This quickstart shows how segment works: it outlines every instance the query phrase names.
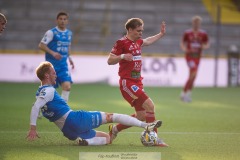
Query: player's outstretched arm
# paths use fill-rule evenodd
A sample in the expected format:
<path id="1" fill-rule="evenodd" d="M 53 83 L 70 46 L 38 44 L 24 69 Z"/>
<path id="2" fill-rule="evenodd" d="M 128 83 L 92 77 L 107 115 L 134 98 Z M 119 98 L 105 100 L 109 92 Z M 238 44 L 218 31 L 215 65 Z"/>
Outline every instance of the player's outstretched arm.
<path id="1" fill-rule="evenodd" d="M 74 63 L 71 57 L 69 55 L 68 59 L 69 57 L 69 62 L 72 67 L 73 70 L 75 67 Z"/>
<path id="2" fill-rule="evenodd" d="M 43 107 L 46 103 L 46 101 L 42 98 L 37 98 L 37 99 L 33 106 L 32 107 L 30 117 L 30 128 L 28 133 L 27 138 L 29 141 L 36 140 L 34 139 L 39 138 L 38 134 L 36 130 L 36 126 L 39 113 L 41 107 Z"/>
<path id="3" fill-rule="evenodd" d="M 188 51 L 187 50 L 185 42 L 182 40 L 180 42 L 180 47 L 181 49 L 184 53 Z"/>
<path id="4" fill-rule="evenodd" d="M 35 104 L 38 102 L 36 101 L 33 106 L 31 111 L 30 120 L 30 127 L 27 137 L 28 140 L 31 141 L 36 140 L 34 139 L 39 138 L 38 134 L 36 130 L 36 125 L 39 111 L 40 107 L 39 106 L 41 105 Z"/>
<path id="5" fill-rule="evenodd" d="M 73 70 L 75 67 L 74 63 L 70 55 L 71 55 L 71 46 L 70 44 L 69 49 L 68 56 L 69 62 L 72 67 Z"/>
<path id="6" fill-rule="evenodd" d="M 163 21 L 161 24 L 161 28 L 159 33 L 153 36 L 147 38 L 143 40 L 143 45 L 141 46 L 147 46 L 152 44 L 164 36 L 166 32 L 166 23 Z"/>

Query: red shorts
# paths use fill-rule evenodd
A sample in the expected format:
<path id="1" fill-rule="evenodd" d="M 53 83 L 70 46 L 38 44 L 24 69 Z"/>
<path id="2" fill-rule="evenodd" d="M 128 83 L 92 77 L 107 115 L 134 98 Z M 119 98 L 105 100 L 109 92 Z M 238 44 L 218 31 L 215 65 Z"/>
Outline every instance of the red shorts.
<path id="1" fill-rule="evenodd" d="M 141 111 L 145 110 L 142 106 L 143 103 L 149 98 L 145 92 L 144 93 L 143 85 L 141 81 L 142 80 L 137 81 L 128 79 L 120 79 L 119 82 L 120 86 L 120 90 L 122 94 L 122 95 L 127 102 L 133 107 L 134 107 L 136 111 Z"/>
<path id="2" fill-rule="evenodd" d="M 188 67 L 189 67 L 190 71 L 197 71 L 198 70 L 199 62 L 200 64 L 200 59 L 193 58 L 189 58 L 187 57 L 186 59 Z"/>

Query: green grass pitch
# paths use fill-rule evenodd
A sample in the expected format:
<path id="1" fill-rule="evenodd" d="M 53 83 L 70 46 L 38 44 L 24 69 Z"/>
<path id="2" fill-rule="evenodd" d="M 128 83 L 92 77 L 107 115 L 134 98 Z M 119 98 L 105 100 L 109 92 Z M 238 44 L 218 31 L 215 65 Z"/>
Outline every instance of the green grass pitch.
<path id="1" fill-rule="evenodd" d="M 151 147 L 144 147 L 139 140 L 142 129 L 133 127 L 119 134 L 117 138 L 112 145 L 100 146 L 78 146 L 73 142 L 66 139 L 54 124 L 49 122 L 45 119 L 38 120 L 38 133 L 42 137 L 32 143 L 25 140 L 29 126 L 29 116 L 32 104 L 35 100 L 35 93 L 39 84 L 32 84 L 0 83 L 1 94 L 0 95 L 0 160 L 79 160 L 79 152 L 146 152 L 146 160 L 147 158 L 147 152 L 161 152 L 161 160 L 235 160 L 240 159 L 240 88 L 196 88 L 193 93 L 193 102 L 188 104 L 182 103 L 179 99 L 180 88 L 168 88 L 146 87 L 145 90 L 155 103 L 157 119 L 163 120 L 163 124 L 159 131 L 159 137 L 163 138 L 170 146 L 169 148 Z M 113 87 L 103 84 L 84 84 L 86 85 L 73 84 L 69 104 L 74 111 L 79 109 L 88 110 L 96 110 L 129 114 L 133 113 L 133 109 L 124 101 L 117 87 Z M 103 125 L 97 130 L 107 131 L 109 125 Z"/>

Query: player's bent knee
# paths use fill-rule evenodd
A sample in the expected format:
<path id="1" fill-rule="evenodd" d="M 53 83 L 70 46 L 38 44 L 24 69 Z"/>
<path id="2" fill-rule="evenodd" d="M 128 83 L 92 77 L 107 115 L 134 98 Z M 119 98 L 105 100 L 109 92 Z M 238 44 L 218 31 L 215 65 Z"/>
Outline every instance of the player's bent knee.
<path id="1" fill-rule="evenodd" d="M 109 123 L 113 122 L 113 113 L 106 113 L 106 119 L 107 123 Z"/>
<path id="2" fill-rule="evenodd" d="M 71 86 L 65 86 L 61 88 L 66 91 L 70 91 L 71 90 Z"/>
<path id="3" fill-rule="evenodd" d="M 148 107 L 148 111 L 154 112 L 155 108 L 154 105 L 149 105 Z"/>
<path id="4" fill-rule="evenodd" d="M 71 83 L 69 82 L 63 82 L 61 85 L 62 89 L 66 91 L 70 91 L 71 89 Z"/>

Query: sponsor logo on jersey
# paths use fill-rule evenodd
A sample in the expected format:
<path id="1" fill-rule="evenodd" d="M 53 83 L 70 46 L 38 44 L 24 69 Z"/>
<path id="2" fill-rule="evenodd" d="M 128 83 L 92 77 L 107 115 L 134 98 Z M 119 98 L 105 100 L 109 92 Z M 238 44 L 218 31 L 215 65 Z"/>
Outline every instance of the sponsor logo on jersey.
<path id="1" fill-rule="evenodd" d="M 133 56 L 133 61 L 136 61 L 141 60 L 141 56 Z"/>
<path id="2" fill-rule="evenodd" d="M 134 92 L 137 92 L 139 88 L 138 86 L 134 85 L 132 85 L 131 88 Z"/>
<path id="3" fill-rule="evenodd" d="M 64 45 L 65 46 L 69 46 L 70 44 L 70 42 L 57 41 L 57 45 L 59 46 Z"/>
<path id="4" fill-rule="evenodd" d="M 54 112 L 43 112 L 43 115 L 46 117 L 53 117 L 54 116 Z"/>
<path id="5" fill-rule="evenodd" d="M 192 42 L 191 44 L 191 48 L 201 48 L 201 44 L 198 42 Z"/>
<path id="6" fill-rule="evenodd" d="M 62 47 L 57 47 L 57 51 L 60 52 L 61 48 Z"/>

